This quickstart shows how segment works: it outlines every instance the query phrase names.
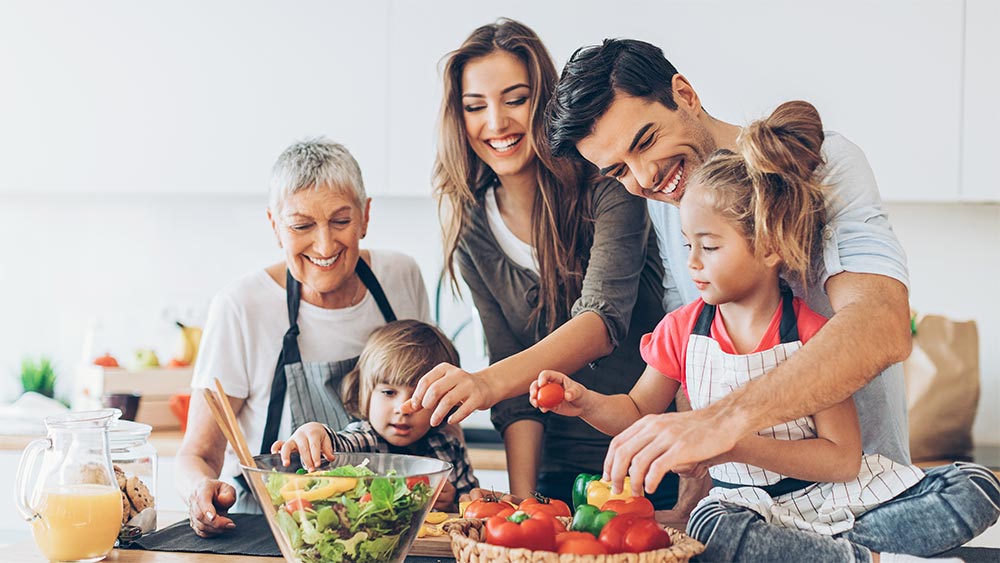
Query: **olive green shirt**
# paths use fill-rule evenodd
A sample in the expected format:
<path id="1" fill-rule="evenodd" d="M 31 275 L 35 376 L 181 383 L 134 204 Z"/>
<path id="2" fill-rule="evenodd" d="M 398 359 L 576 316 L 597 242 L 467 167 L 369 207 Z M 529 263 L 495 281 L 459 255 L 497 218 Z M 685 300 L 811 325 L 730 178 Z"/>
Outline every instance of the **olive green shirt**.
<path id="1" fill-rule="evenodd" d="M 600 315 L 606 326 L 614 352 L 571 375 L 574 379 L 589 388 L 605 394 L 628 393 L 644 370 L 645 364 L 639 354 L 639 341 L 642 335 L 652 331 L 664 315 L 663 303 L 662 266 L 643 199 L 630 196 L 616 181 L 604 179 L 585 189 L 594 223 L 593 243 L 585 257 L 586 270 L 581 292 L 570 313 L 575 316 L 590 310 Z M 484 328 L 490 364 L 529 348 L 548 334 L 544 327 L 544 315 L 530 319 L 539 295 L 539 278 L 535 273 L 516 264 L 503 253 L 489 226 L 485 209 L 480 201 L 470 207 L 469 219 L 460 237 L 455 256 L 462 276 L 470 289 Z M 601 471 L 610 438 L 578 418 L 542 413 L 530 405 L 526 395 L 499 402 L 491 411 L 492 424 L 501 432 L 512 422 L 523 419 L 535 419 L 543 422 L 545 429 L 541 471 Z"/>

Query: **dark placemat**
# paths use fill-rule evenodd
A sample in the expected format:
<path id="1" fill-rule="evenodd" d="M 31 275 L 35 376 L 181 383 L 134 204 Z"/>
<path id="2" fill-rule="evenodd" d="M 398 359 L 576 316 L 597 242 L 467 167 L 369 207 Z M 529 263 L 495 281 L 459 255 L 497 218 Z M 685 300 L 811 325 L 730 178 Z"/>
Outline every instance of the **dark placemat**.
<path id="1" fill-rule="evenodd" d="M 236 524 L 236 528 L 213 538 L 202 538 L 196 535 L 186 519 L 141 537 L 133 543 L 133 547 L 156 551 L 212 553 L 228 555 L 244 555 L 281 557 L 280 552 L 264 516 L 255 514 L 232 514 L 228 515 Z"/>
<path id="2" fill-rule="evenodd" d="M 230 514 L 229 517 L 236 523 L 236 528 L 213 538 L 202 538 L 196 535 L 186 519 L 162 529 L 143 536 L 134 542 L 130 547 L 155 551 L 211 553 L 226 555 L 240 555 L 282 557 L 264 516 L 257 514 Z M 406 563 L 455 563 L 453 558 L 419 557 L 406 557 Z"/>

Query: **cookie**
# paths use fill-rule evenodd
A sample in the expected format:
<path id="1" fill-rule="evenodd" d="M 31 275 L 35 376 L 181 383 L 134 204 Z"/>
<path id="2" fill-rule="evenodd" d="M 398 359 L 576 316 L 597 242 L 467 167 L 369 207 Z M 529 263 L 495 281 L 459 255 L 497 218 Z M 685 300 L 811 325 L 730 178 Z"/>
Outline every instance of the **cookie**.
<path id="1" fill-rule="evenodd" d="M 122 468 L 117 465 L 113 465 L 115 476 L 117 481 L 117 485 L 119 489 L 124 491 L 126 484 L 127 479 L 125 474 Z"/>
<path id="2" fill-rule="evenodd" d="M 131 514 L 133 509 L 131 504 L 129 501 L 127 496 L 124 491 L 121 492 L 122 504 L 122 516 L 121 521 L 124 526 L 131 518 Z"/>
<path id="3" fill-rule="evenodd" d="M 125 491 L 129 500 L 137 513 L 148 507 L 153 506 L 154 499 L 147 486 L 136 476 L 128 477 L 126 482 Z"/>

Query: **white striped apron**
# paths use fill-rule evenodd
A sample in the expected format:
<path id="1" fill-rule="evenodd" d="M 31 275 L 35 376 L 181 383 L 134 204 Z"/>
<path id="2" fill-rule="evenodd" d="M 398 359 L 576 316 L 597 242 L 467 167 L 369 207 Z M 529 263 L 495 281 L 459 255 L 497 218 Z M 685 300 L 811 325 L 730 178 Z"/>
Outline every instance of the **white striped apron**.
<path id="1" fill-rule="evenodd" d="M 743 463 L 726 463 L 714 466 L 709 471 L 715 485 L 699 505 L 718 500 L 746 507 L 758 513 L 771 524 L 828 535 L 839 534 L 852 528 L 856 518 L 865 512 L 893 498 L 921 480 L 924 473 L 917 467 L 898 464 L 880 455 L 863 455 L 861 470 L 857 478 L 845 483 L 811 483 L 788 478 L 780 474 Z M 703 408 L 727 395 L 735 389 L 765 374 L 801 347 L 790 291 L 782 291 L 781 343 L 770 350 L 746 355 L 727 354 L 709 334 L 716 307 L 705 303 L 689 339 L 685 361 L 687 386 L 692 408 Z M 800 440 L 817 437 L 814 419 L 808 416 L 758 431 L 759 436 L 784 440 Z"/>

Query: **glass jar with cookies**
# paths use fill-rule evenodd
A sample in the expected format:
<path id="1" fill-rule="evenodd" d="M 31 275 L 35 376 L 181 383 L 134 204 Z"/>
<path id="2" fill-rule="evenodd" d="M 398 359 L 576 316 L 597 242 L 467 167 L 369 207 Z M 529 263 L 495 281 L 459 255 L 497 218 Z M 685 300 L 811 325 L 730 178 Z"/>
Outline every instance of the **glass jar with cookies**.
<path id="1" fill-rule="evenodd" d="M 110 455 L 118 486 L 122 493 L 122 526 L 129 525 L 141 528 L 141 533 L 147 533 L 156 529 L 157 466 L 158 458 L 156 450 L 148 441 L 152 429 L 150 425 L 119 419 L 109 430 Z"/>

